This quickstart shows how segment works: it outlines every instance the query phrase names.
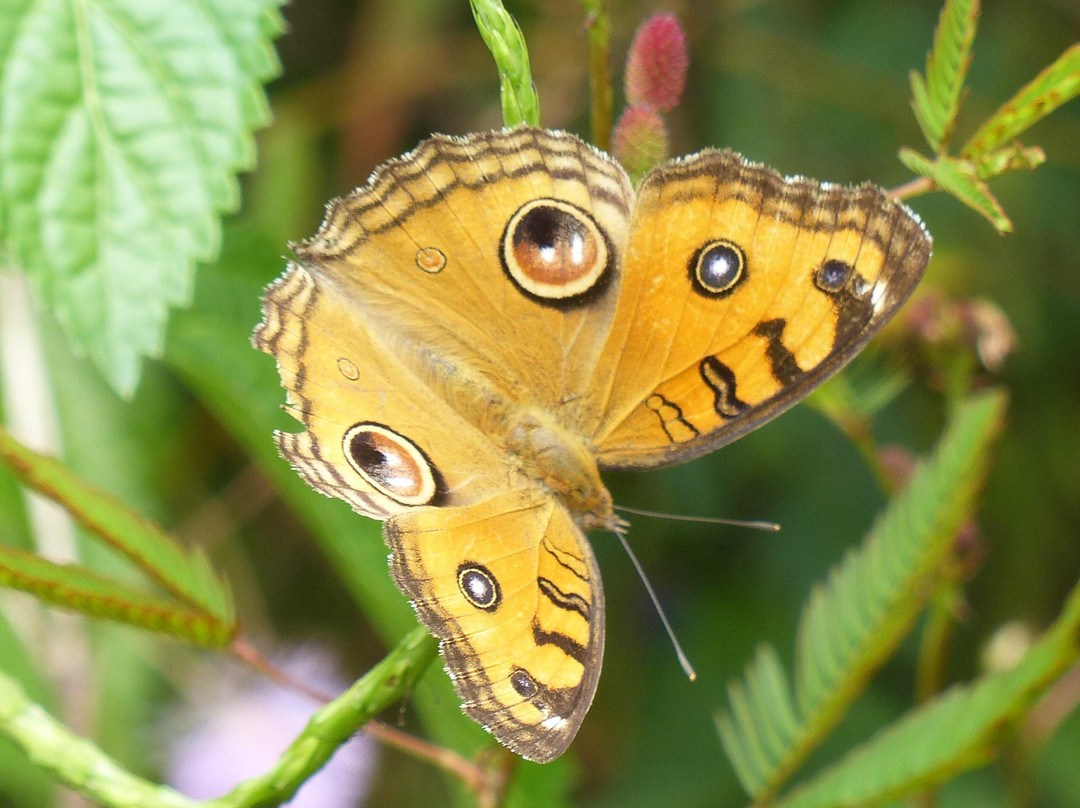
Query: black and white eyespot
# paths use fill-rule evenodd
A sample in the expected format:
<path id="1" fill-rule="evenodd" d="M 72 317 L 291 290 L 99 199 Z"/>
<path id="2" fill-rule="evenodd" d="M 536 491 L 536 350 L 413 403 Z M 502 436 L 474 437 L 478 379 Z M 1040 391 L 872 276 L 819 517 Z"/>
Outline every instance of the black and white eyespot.
<path id="1" fill-rule="evenodd" d="M 501 602 L 501 591 L 498 581 L 490 571 L 483 565 L 470 561 L 465 561 L 458 567 L 457 576 L 459 589 L 468 602 L 477 608 L 484 611 L 493 612 L 498 608 Z"/>
<path id="2" fill-rule="evenodd" d="M 853 275 L 854 267 L 848 262 L 838 259 L 828 259 L 817 269 L 814 275 L 814 283 L 820 290 L 829 294 L 834 294 L 844 289 Z"/>
<path id="3" fill-rule="evenodd" d="M 343 449 L 347 461 L 361 477 L 378 491 L 401 505 L 414 506 L 429 504 L 437 497 L 440 488 L 438 472 L 423 451 L 407 438 L 383 425 L 372 422 L 361 422 L 348 429 L 343 440 Z"/>
<path id="4" fill-rule="evenodd" d="M 514 668 L 510 676 L 510 683 L 514 690 L 523 698 L 527 700 L 536 696 L 539 691 L 539 686 L 533 677 L 525 670 L 521 668 Z"/>
<path id="5" fill-rule="evenodd" d="M 612 261 L 612 250 L 605 235 L 589 213 L 567 202 L 551 198 L 539 198 L 526 203 L 511 216 L 504 231 L 500 246 L 500 256 L 506 273 L 518 288 L 537 301 L 551 305 L 563 305 L 576 302 L 589 293 L 602 287 L 610 275 L 609 269 Z"/>
<path id="6" fill-rule="evenodd" d="M 690 277 L 696 291 L 710 297 L 724 297 L 732 293 L 738 285 L 747 278 L 747 262 L 745 253 L 739 245 L 727 239 L 718 239 L 704 244 L 692 257 L 689 264 Z"/>

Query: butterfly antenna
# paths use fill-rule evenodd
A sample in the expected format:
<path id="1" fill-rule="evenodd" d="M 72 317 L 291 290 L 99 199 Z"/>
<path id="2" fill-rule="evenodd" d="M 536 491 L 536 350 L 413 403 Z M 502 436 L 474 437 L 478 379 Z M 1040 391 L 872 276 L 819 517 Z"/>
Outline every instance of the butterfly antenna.
<path id="1" fill-rule="evenodd" d="M 718 524 L 772 532 L 777 532 L 782 528 L 778 523 L 756 520 L 740 520 L 717 517 L 683 515 L 635 508 L 626 506 L 616 505 L 615 509 L 619 511 L 640 516 L 706 524 Z"/>
<path id="2" fill-rule="evenodd" d="M 659 616 L 664 628 L 672 643 L 680 665 L 688 677 L 690 681 L 696 681 L 697 675 L 680 644 L 653 588 L 640 562 L 628 542 L 625 530 L 622 526 L 616 526 L 612 530 L 618 538 L 636 570 Z"/>

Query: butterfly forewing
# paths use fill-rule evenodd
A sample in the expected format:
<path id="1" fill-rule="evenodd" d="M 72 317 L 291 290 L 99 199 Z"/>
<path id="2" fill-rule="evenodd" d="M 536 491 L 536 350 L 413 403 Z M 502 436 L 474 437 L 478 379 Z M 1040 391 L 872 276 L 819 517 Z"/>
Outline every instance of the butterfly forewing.
<path id="1" fill-rule="evenodd" d="M 846 363 L 891 316 L 913 290 L 930 256 L 930 237 L 915 215 L 871 185 L 848 188 L 798 178 L 784 179 L 773 170 L 747 162 L 734 153 L 709 151 L 661 166 L 646 178 L 639 192 L 623 269 L 623 288 L 614 322 L 595 375 L 598 379 L 595 432 L 601 466 L 642 469 L 681 462 L 726 444 L 793 405 Z"/>

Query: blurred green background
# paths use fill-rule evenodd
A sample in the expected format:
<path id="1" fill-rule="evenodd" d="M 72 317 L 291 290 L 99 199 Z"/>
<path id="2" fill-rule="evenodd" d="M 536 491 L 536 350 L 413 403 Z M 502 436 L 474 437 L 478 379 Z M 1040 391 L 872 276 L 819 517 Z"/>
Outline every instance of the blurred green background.
<path id="1" fill-rule="evenodd" d="M 362 183 L 376 163 L 405 151 L 432 131 L 459 133 L 501 125 L 495 70 L 463 0 L 398 1 L 296 0 L 283 9 L 290 29 L 278 42 L 284 73 L 269 89 L 275 122 L 259 134 L 259 168 L 244 178 L 243 210 L 227 221 L 221 261 L 200 271 L 193 307 L 173 317 L 165 361 L 149 363 L 134 401 L 118 401 L 87 363 L 71 357 L 47 318 L 42 324 L 65 456 L 73 467 L 185 539 L 203 543 L 232 583 L 246 632 L 266 651 L 316 643 L 337 657 L 346 679 L 361 674 L 411 622 L 411 612 L 390 583 L 378 526 L 307 489 L 273 453 L 268 425 L 292 430 L 271 360 L 248 346 L 262 288 L 282 271 L 287 242 L 315 232 L 326 200 Z M 683 675 L 633 569 L 611 535 L 593 536 L 608 596 L 607 662 L 594 705 L 567 759 L 548 767 L 521 765 L 521 798 L 550 792 L 583 806 L 736 805 L 746 801 L 721 751 L 712 717 L 726 703 L 725 688 L 761 641 L 769 641 L 790 661 L 800 606 L 812 587 L 866 531 L 886 498 L 853 444 L 817 411 L 804 405 L 715 455 L 664 472 L 610 477 L 616 501 L 635 507 L 781 522 L 779 535 L 635 518 L 630 536 L 700 676 L 692 685 Z M 938 193 L 911 202 L 935 235 L 935 254 L 919 294 L 991 299 L 1005 312 L 1018 340 L 996 379 L 1011 392 L 1010 415 L 980 512 L 982 563 L 968 589 L 948 674 L 961 681 L 982 670 L 982 649 L 997 629 L 1014 620 L 1036 632 L 1050 622 L 1080 572 L 1080 108 L 1074 101 L 1034 128 L 1023 140 L 1044 146 L 1049 161 L 1035 172 L 1007 175 L 991 184 L 1017 229 L 1006 238 L 950 197 Z M 937 2 L 730 1 L 677 4 L 612 3 L 613 69 L 617 78 L 634 27 L 654 11 L 675 11 L 688 33 L 691 67 L 684 103 L 668 117 L 674 154 L 727 145 L 786 173 L 895 187 L 910 177 L 895 156 L 900 145 L 923 146 L 909 106 L 908 70 L 922 69 L 940 7 Z M 163 716 L 206 683 L 206 655 L 132 630 L 77 621 L 71 631 L 87 637 L 92 667 L 75 672 L 84 729 L 139 773 L 161 778 L 174 728 Z M 1073 0 L 997 0 L 986 4 L 978 32 L 959 140 L 1080 36 L 1080 6 Z M 583 11 L 576 1 L 507 3 L 526 33 L 545 126 L 588 134 Z M 944 791 L 942 806 L 1080 806 L 1080 715 L 1071 716 L 1049 745 L 1027 759 L 966 774 Z M 6 670 L 23 670 L 35 696 L 58 710 L 63 702 L 42 658 L 53 617 L 39 615 L 25 595 L 5 597 L 0 646 Z M 903 712 L 913 702 L 914 640 L 880 674 L 813 767 Z M 942 398 L 927 375 L 913 370 L 911 384 L 874 419 L 877 439 L 921 452 L 933 444 L 943 420 Z M 368 799 L 372 805 L 442 805 L 461 800 L 443 777 L 424 764 L 383 749 Z M 407 727 L 420 731 L 419 714 L 467 753 L 486 741 L 457 712 L 437 665 L 402 712 Z M 52 791 L 15 752 L 0 744 L 0 806 L 48 806 Z M 23 501 L 15 484 L 0 471 L 0 532 L 29 546 Z M 856 363 L 854 373 L 873 374 L 896 362 L 881 348 Z M 109 554 L 86 547 L 86 556 L 105 569 L 124 570 Z M 898 346 L 902 322 L 881 342 Z"/>

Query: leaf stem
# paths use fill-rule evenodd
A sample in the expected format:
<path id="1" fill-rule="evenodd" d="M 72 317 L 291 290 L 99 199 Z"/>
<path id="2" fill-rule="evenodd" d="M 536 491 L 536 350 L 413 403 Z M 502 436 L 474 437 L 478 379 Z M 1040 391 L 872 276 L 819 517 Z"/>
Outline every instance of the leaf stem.
<path id="1" fill-rule="evenodd" d="M 936 190 L 937 186 L 930 178 L 923 176 L 919 176 L 901 185 L 887 191 L 887 195 L 892 198 L 898 200 L 902 200 L 916 196 Z"/>

